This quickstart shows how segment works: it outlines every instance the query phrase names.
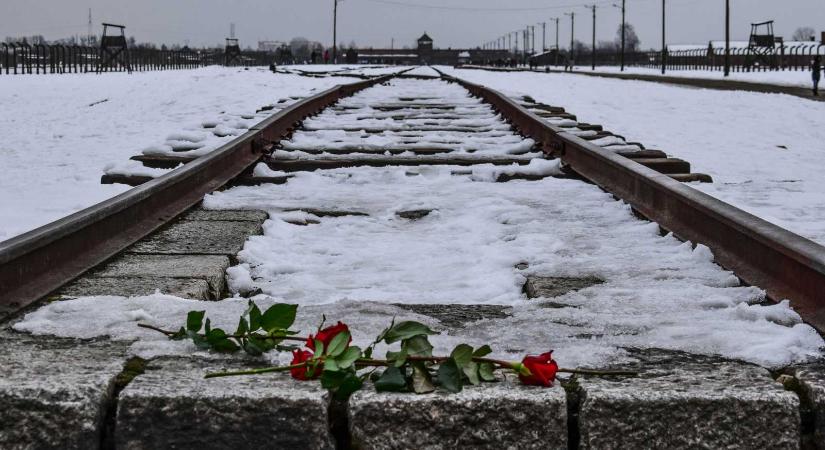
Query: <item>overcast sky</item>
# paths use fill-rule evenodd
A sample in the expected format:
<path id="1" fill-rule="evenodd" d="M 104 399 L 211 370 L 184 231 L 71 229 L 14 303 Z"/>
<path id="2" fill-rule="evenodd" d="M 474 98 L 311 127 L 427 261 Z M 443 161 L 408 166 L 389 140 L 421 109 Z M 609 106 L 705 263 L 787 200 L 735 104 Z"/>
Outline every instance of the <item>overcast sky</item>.
<path id="1" fill-rule="evenodd" d="M 234 21 L 242 46 L 256 46 L 257 40 L 285 40 L 300 36 L 330 44 L 332 40 L 332 0 L 0 0 L 0 37 L 39 34 L 53 39 L 86 32 L 88 8 L 92 8 L 94 32 L 100 33 L 100 22 L 107 21 L 127 25 L 127 35 L 133 35 L 138 41 L 199 46 L 222 43 L 229 33 L 230 23 Z M 620 22 L 620 10 L 611 5 L 622 0 L 520 0 L 341 0 L 339 4 L 338 42 L 354 41 L 360 46 L 389 47 L 393 38 L 396 46 L 411 45 L 425 30 L 434 39 L 436 47 L 445 48 L 473 47 L 507 33 L 555 17 L 561 17 L 560 31 L 562 46 L 570 41 L 570 17 L 564 13 L 575 12 L 575 39 L 590 43 L 592 30 L 592 13 L 582 5 L 597 3 L 597 40 L 613 39 Z M 825 32 L 825 0 L 732 0 L 732 39 L 747 40 L 751 23 L 772 19 L 776 21 L 776 34 L 788 38 L 798 26 L 809 26 Z M 724 38 L 724 0 L 667 0 L 668 44 L 703 43 Z M 660 46 L 662 0 L 627 0 L 627 21 L 635 26 L 645 48 Z M 547 41 L 550 46 L 555 42 L 554 24 L 547 23 Z M 536 28 L 536 42 L 541 43 L 541 25 Z"/>

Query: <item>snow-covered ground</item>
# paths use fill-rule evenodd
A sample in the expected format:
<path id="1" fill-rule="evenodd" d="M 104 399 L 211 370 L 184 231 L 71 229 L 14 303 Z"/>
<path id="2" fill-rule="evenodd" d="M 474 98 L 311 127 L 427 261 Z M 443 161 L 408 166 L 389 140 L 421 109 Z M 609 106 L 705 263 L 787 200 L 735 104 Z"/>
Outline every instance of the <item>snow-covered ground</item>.
<path id="1" fill-rule="evenodd" d="M 0 167 L 4 170 L 0 182 L 0 240 L 4 240 L 82 209 L 126 190 L 126 185 L 100 185 L 100 177 L 106 168 L 136 170 L 135 165 L 128 165 L 128 158 L 145 150 L 150 153 L 183 146 L 196 147 L 195 152 L 204 152 L 231 138 L 265 115 L 254 113 L 262 106 L 293 101 L 290 96 L 305 96 L 314 90 L 358 80 L 339 77 L 320 79 L 270 73 L 264 69 L 249 69 L 210 67 L 201 69 L 124 74 L 69 74 L 58 76 L 25 76 L 5 77 L 0 84 Z"/>
<path id="2" fill-rule="evenodd" d="M 723 71 L 699 70 L 684 70 L 668 69 L 663 76 L 660 69 L 637 67 L 626 67 L 623 73 L 618 66 L 597 66 L 595 72 L 600 73 L 618 73 L 673 77 L 706 79 L 740 81 L 798 87 L 812 87 L 811 70 L 798 70 L 751 72 L 731 72 L 730 77 L 725 77 Z M 590 67 L 585 65 L 578 65 L 574 72 L 593 73 Z"/>
<path id="3" fill-rule="evenodd" d="M 777 368 L 817 353 L 824 341 L 785 304 L 762 306 L 763 294 L 757 287 L 740 287 L 736 277 L 714 264 L 710 250 L 659 235 L 657 225 L 635 219 L 628 206 L 593 186 L 579 181 L 549 178 L 536 182 L 495 183 L 475 181 L 472 175 L 453 176 L 456 167 L 366 168 L 298 173 L 288 184 L 235 188 L 206 197 L 207 208 L 264 208 L 272 217 L 264 225 L 264 235 L 250 238 L 239 256 L 241 264 L 229 270 L 232 288 L 258 287 L 264 292 L 254 298 L 263 305 L 278 301 L 302 305 L 296 328 L 308 334 L 325 313 L 327 320 L 348 322 L 358 345 L 368 344 L 391 320 L 418 320 L 444 330 L 434 319 L 414 313 L 394 304 L 494 304 L 510 306 L 512 316 L 478 321 L 432 338 L 437 352 L 444 354 L 461 341 L 474 345 L 491 344 L 497 357 L 516 359 L 551 348 L 564 366 L 600 366 L 625 361 L 628 355 L 620 347 L 655 347 L 734 357 Z M 85 298 L 54 303 L 28 316 L 17 330 L 87 337 L 108 335 L 120 339 L 138 339 L 132 350 L 145 356 L 196 350 L 189 343 L 171 342 L 158 334 L 136 328 L 137 321 L 172 329 L 179 327 L 189 310 L 206 310 L 214 326 L 233 327 L 246 306 L 245 300 L 195 302 L 159 295 L 135 298 Z M 606 282 L 547 301 L 525 299 L 522 289 L 526 274 L 549 276 L 598 276 Z M 362 212 L 369 216 L 318 217 L 295 208 Z M 432 209 L 428 215 L 415 221 L 397 216 L 398 211 Z M 292 224 L 307 219 L 315 221 L 305 226 Z M 530 266 L 522 271 L 515 265 L 526 262 Z M 271 355 L 275 360 L 289 355 Z"/>
<path id="4" fill-rule="evenodd" d="M 254 300 L 265 306 L 276 301 L 301 305 L 296 329 L 308 334 L 325 314 L 327 321 L 343 321 L 350 326 L 356 344 L 366 345 L 393 319 L 422 321 L 443 332 L 432 338 L 437 353 L 445 354 L 459 342 L 493 345 L 495 357 L 515 359 L 552 349 L 563 366 L 606 366 L 630 359 L 623 347 L 655 347 L 742 359 L 776 368 L 820 354 L 823 339 L 784 303 L 766 305 L 760 288 L 740 286 L 736 276 L 716 265 L 709 249 L 659 234 L 658 225 L 637 219 L 627 205 L 592 185 L 576 180 L 548 178 L 529 182 L 492 183 L 494 170 L 548 174 L 558 170 L 558 161 L 537 160 L 525 168 L 478 166 L 363 167 L 298 173 L 285 184 L 237 187 L 206 196 L 203 206 L 218 209 L 264 209 L 270 214 L 261 236 L 250 237 L 227 276 L 232 292 L 256 292 Z M 196 302 L 157 294 L 133 298 L 83 298 L 52 303 L 31 314 L 15 326 L 18 330 L 88 338 L 102 336 L 133 340 L 132 351 L 143 356 L 197 351 L 191 343 L 170 341 L 160 334 L 137 328 L 137 321 L 176 330 L 189 310 L 206 310 L 214 326 L 233 328 L 246 306 L 246 299 L 235 298 L 217 302 Z M 444 82 L 406 80 L 393 83 L 395 91 L 384 86 L 370 89 L 339 103 L 340 111 L 366 109 L 429 92 L 433 98 L 416 98 L 423 102 L 458 102 L 460 107 L 473 107 L 472 99 Z M 449 305 L 499 305 L 509 308 L 507 317 L 492 317 L 447 330 L 437 320 L 408 310 L 410 304 Z M 522 291 L 527 276 L 597 277 L 605 282 L 549 299 L 527 300 Z M 342 125 L 337 112 L 313 118 L 316 129 Z M 288 362 L 289 353 L 269 356 L 282 363 Z M 499 117 L 477 128 L 503 123 Z M 427 211 L 411 218 L 407 211 Z"/>
<path id="5" fill-rule="evenodd" d="M 452 69 L 444 66 L 445 72 L 513 94 L 529 94 L 538 101 L 564 107 L 581 121 L 602 124 L 608 130 L 691 162 L 693 171 L 711 174 L 715 181 L 711 184 L 693 184 L 696 188 L 819 243 L 825 244 L 825 178 L 822 173 L 825 168 L 825 103 L 805 100 L 786 95 L 698 89 L 646 82 L 587 77 L 566 74 L 510 73 Z"/>

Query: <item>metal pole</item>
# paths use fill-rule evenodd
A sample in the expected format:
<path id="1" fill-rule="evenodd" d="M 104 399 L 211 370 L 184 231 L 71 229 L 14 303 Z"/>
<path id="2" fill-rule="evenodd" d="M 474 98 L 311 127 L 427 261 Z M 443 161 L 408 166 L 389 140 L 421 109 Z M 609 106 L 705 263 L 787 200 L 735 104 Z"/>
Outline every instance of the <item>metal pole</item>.
<path id="1" fill-rule="evenodd" d="M 333 64 L 337 64 L 337 6 L 338 0 L 333 0 L 334 6 L 333 41 L 332 58 Z"/>
<path id="2" fill-rule="evenodd" d="M 542 22 L 542 35 L 543 39 L 542 44 L 542 52 L 545 52 L 547 48 L 546 43 L 546 22 Z"/>
<path id="3" fill-rule="evenodd" d="M 621 71 L 625 71 L 625 37 L 626 31 L 625 12 L 625 8 L 626 0 L 622 0 L 622 22 L 621 45 Z"/>
<path id="4" fill-rule="evenodd" d="M 666 0 L 662 0 L 662 37 L 661 70 L 662 74 L 666 74 L 666 60 L 667 54 L 666 39 Z"/>
<path id="5" fill-rule="evenodd" d="M 726 29 L 725 34 L 726 38 L 725 51 L 725 59 L 724 63 L 725 65 L 724 72 L 724 76 L 727 77 L 730 75 L 730 9 L 729 0 L 726 0 Z"/>
<path id="6" fill-rule="evenodd" d="M 560 52 L 559 41 L 559 18 L 555 18 L 555 47 L 556 51 L 555 60 L 555 65 L 558 66 L 559 50 Z"/>
<path id="7" fill-rule="evenodd" d="M 596 61 L 596 6 L 595 4 L 591 6 L 592 10 L 593 18 L 592 43 L 591 67 L 592 70 L 595 71 Z"/>

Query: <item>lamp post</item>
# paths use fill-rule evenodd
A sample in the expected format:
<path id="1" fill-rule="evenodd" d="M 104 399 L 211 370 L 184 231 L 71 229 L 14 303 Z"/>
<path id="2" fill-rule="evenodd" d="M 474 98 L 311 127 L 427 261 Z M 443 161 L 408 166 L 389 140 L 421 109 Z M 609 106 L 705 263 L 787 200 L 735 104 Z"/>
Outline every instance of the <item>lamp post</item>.
<path id="1" fill-rule="evenodd" d="M 541 22 L 542 28 L 542 38 L 543 36 L 542 45 L 542 52 L 545 52 L 547 48 L 546 43 L 546 22 Z"/>
<path id="2" fill-rule="evenodd" d="M 661 62 L 662 64 L 661 69 L 662 75 L 666 73 L 667 54 L 666 39 L 666 0 L 662 0 L 662 44 Z"/>
<path id="3" fill-rule="evenodd" d="M 572 13 L 565 13 L 565 15 L 567 15 L 571 17 L 571 34 L 570 49 L 570 53 L 571 71 L 574 57 L 574 34 L 575 16 L 575 12 L 570 12 Z"/>
<path id="4" fill-rule="evenodd" d="M 725 45 L 724 76 L 727 77 L 730 75 L 730 7 L 729 0 L 726 0 L 726 26 L 725 35 L 726 43 Z"/>
<path id="5" fill-rule="evenodd" d="M 596 11 L 597 7 L 595 4 L 587 7 L 592 9 L 593 24 L 592 35 L 592 43 L 591 64 L 591 70 L 595 71 L 596 61 Z"/>
<path id="6" fill-rule="evenodd" d="M 622 18 L 621 25 L 621 52 L 620 61 L 621 71 L 625 70 L 626 32 L 626 24 L 625 17 L 626 10 L 625 8 L 626 4 L 626 0 L 622 0 L 621 6 L 613 4 L 613 6 L 621 9 Z"/>
<path id="7" fill-rule="evenodd" d="M 338 3 L 343 0 L 333 0 L 334 5 L 333 10 L 333 41 L 332 58 L 333 64 L 337 64 L 337 7 Z"/>
<path id="8" fill-rule="evenodd" d="M 555 57 L 555 66 L 558 66 L 558 60 L 560 48 L 559 47 L 559 19 L 557 16 L 556 18 L 552 18 L 550 19 L 555 21 L 555 48 L 556 52 Z"/>

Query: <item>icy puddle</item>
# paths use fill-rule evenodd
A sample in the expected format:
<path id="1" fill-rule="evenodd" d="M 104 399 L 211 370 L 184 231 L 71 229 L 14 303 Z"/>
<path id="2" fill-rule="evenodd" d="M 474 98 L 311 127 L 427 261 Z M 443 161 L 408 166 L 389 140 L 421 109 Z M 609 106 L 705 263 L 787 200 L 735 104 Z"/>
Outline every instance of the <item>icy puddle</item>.
<path id="1" fill-rule="evenodd" d="M 279 301 L 301 304 L 296 329 L 307 331 L 316 328 L 322 314 L 330 321 L 348 322 L 357 344 L 366 344 L 394 317 L 426 322 L 443 333 L 432 338 L 438 353 L 448 352 L 456 343 L 492 344 L 496 357 L 511 358 L 552 349 L 564 366 L 599 366 L 631 358 L 622 347 L 654 347 L 737 358 L 775 368 L 818 354 L 822 339 L 785 304 L 764 306 L 760 289 L 740 286 L 735 276 L 713 264 L 710 250 L 658 234 L 658 225 L 636 219 L 628 207 L 597 188 L 578 181 L 548 178 L 541 181 L 487 182 L 492 167 L 476 166 L 471 175 L 453 175 L 454 166 L 407 168 L 365 168 L 299 173 L 286 184 L 235 188 L 205 197 L 205 207 L 220 209 L 263 209 L 270 213 L 263 236 L 252 237 L 239 255 L 240 264 L 229 269 L 230 287 L 237 292 L 261 291 L 253 298 L 263 306 Z M 189 343 L 171 341 L 135 326 L 141 321 L 167 328 L 179 327 L 189 309 L 205 309 L 213 324 L 233 329 L 247 304 L 243 297 L 216 302 L 198 302 L 159 295 L 134 298 L 87 298 L 55 303 L 27 316 L 16 329 L 81 337 L 108 335 L 118 339 L 137 339 L 131 350 L 145 356 L 196 351 Z M 553 298 L 528 298 L 522 291 L 528 276 L 594 278 L 605 281 Z M 450 313 L 467 316 L 470 320 L 452 320 Z M 269 357 L 281 361 L 288 354 L 274 354 Z"/>

